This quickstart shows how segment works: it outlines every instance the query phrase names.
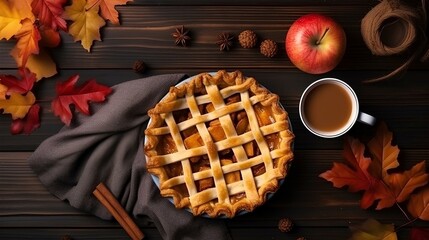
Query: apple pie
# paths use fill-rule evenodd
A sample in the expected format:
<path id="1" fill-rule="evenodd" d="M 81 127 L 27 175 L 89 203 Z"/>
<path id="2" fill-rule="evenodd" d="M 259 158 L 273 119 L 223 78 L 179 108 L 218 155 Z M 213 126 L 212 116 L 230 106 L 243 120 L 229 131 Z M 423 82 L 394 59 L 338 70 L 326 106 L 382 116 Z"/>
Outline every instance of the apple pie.
<path id="1" fill-rule="evenodd" d="M 287 113 L 280 104 L 278 96 L 258 84 L 254 78 L 243 76 L 241 72 L 232 72 L 220 71 L 214 74 L 204 73 L 196 76 L 188 82 L 171 88 L 168 94 L 152 109 L 148 113 L 151 120 L 145 132 L 146 140 L 144 148 L 147 159 L 147 170 L 159 178 L 159 187 L 162 196 L 172 197 L 176 208 L 189 208 L 195 216 L 205 214 L 211 217 L 225 216 L 232 217 L 241 211 L 251 211 L 266 201 L 268 193 L 274 192 L 278 189 L 280 181 L 286 176 L 290 163 L 293 158 L 292 144 L 294 137 L 289 125 Z"/>

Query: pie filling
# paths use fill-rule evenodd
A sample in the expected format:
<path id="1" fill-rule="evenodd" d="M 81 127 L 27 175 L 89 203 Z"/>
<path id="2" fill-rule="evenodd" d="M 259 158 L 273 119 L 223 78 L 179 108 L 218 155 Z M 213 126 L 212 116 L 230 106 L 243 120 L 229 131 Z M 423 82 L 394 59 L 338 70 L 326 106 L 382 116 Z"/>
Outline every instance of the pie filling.
<path id="1" fill-rule="evenodd" d="M 267 187 L 271 192 L 277 185 L 277 179 L 285 177 L 287 166 L 279 167 L 279 159 L 284 166 L 293 156 L 290 146 L 294 136 L 288 129 L 287 119 L 276 119 L 275 111 L 285 111 L 279 107 L 273 109 L 273 104 L 264 104 L 258 100 L 258 93 L 265 90 L 258 89 L 259 92 L 248 91 L 247 102 L 256 101 L 251 106 L 251 112 L 244 102 L 240 91 L 227 93 L 220 103 L 216 98 L 225 93 L 213 93 L 213 89 L 192 86 L 195 99 L 209 95 L 211 99 L 197 105 L 197 100 L 186 100 L 190 108 L 176 107 L 184 102 L 177 101 L 172 105 L 177 105 L 165 113 L 158 114 L 148 111 L 152 118 L 160 118 L 162 122 L 153 123 L 148 129 L 155 129 L 155 140 L 144 147 L 148 157 L 148 170 L 162 179 L 168 179 L 163 182 L 172 190 L 161 192 L 179 199 L 180 203 L 184 199 L 190 199 L 190 207 L 194 212 L 198 207 L 191 204 L 203 197 L 209 200 L 198 204 L 206 206 L 202 211 L 211 214 L 206 205 L 214 206 L 225 196 L 207 197 L 213 193 L 212 189 L 216 189 L 215 193 L 224 194 L 225 190 L 229 192 L 227 197 L 229 202 L 233 205 L 245 199 L 255 198 L 264 181 L 270 182 L 274 178 L 276 182 L 272 187 Z M 218 90 L 232 86 L 221 80 L 217 86 Z M 172 159 L 172 156 L 179 156 L 184 159 Z M 151 130 L 146 130 L 146 135 L 152 135 Z M 154 163 L 157 158 L 164 159 L 158 163 Z M 278 168 L 284 169 L 284 173 L 278 173 Z M 271 177 L 264 176 L 269 173 L 277 176 Z M 219 182 L 219 170 L 223 176 Z M 226 213 L 230 217 L 236 213 Z M 194 155 L 194 151 L 203 153 Z M 223 71 L 217 74 L 228 74 Z M 224 112 L 223 107 L 230 110 Z M 250 191 L 252 196 L 246 196 Z M 256 131 L 252 127 L 261 129 Z M 182 157 L 189 153 L 189 157 Z M 203 213 L 198 210 L 196 214 Z M 224 213 L 225 209 L 219 211 Z M 254 205 L 248 208 L 253 209 Z M 252 191 L 248 189 L 257 189 Z"/>

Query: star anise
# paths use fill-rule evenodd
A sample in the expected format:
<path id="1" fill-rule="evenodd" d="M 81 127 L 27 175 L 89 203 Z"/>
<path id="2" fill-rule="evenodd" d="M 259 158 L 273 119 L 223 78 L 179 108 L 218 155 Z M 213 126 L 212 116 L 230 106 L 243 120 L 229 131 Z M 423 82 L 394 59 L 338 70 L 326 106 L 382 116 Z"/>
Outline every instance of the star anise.
<path id="1" fill-rule="evenodd" d="M 172 37 L 175 38 L 175 44 L 179 46 L 180 45 L 185 47 L 187 44 L 190 39 L 191 41 L 191 37 L 187 34 L 189 34 L 189 30 L 186 30 L 183 25 L 179 28 L 176 28 L 175 32 L 173 34 L 172 32 Z"/>
<path id="2" fill-rule="evenodd" d="M 230 33 L 223 33 L 218 36 L 218 41 L 215 43 L 219 45 L 220 51 L 229 51 L 233 44 L 233 42 L 234 36 L 229 34 Z"/>

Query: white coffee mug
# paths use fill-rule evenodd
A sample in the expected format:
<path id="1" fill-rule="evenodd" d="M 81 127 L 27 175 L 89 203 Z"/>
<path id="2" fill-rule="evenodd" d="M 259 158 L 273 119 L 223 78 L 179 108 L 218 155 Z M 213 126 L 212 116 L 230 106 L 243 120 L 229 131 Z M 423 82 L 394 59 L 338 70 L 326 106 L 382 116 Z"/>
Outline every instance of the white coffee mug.
<path id="1" fill-rule="evenodd" d="M 323 78 L 312 83 L 305 89 L 301 97 L 299 105 L 299 112 L 301 120 L 306 128 L 315 135 L 326 138 L 334 138 L 342 135 L 349 131 L 356 122 L 357 121 L 370 125 L 374 125 L 376 120 L 373 116 L 359 111 L 359 101 L 353 89 L 345 82 L 335 78 Z"/>

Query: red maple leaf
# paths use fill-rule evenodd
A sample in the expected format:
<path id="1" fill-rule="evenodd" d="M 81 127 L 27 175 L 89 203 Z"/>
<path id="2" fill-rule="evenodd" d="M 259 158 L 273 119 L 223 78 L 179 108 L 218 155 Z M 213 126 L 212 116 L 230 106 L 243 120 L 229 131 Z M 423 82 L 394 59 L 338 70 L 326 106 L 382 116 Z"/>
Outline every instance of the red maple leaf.
<path id="1" fill-rule="evenodd" d="M 113 91 L 110 87 L 102 85 L 98 83 L 94 80 L 90 80 L 86 82 L 80 86 L 76 87 L 75 85 L 79 78 L 79 75 L 74 75 L 64 82 L 59 82 L 56 87 L 57 96 L 52 102 L 51 106 L 55 116 L 59 116 L 62 122 L 69 126 L 71 122 L 72 117 L 72 113 L 70 107 L 71 104 L 75 105 L 76 109 L 80 112 L 86 115 L 90 115 L 90 112 L 88 103 L 89 101 L 96 102 L 101 102 L 105 100 L 107 95 L 108 95 Z"/>
<path id="2" fill-rule="evenodd" d="M 40 116 L 39 118 L 40 107 L 38 104 L 34 104 L 30 109 L 27 114 L 25 118 L 21 119 L 17 119 L 13 120 L 11 124 L 10 131 L 14 135 L 23 133 L 26 134 L 30 134 L 36 129 L 40 127 Z"/>
<path id="3" fill-rule="evenodd" d="M 27 68 L 19 68 L 18 72 L 21 77 L 21 80 L 12 75 L 0 75 L 0 83 L 6 86 L 8 89 L 7 93 L 9 94 L 13 92 L 17 93 L 24 94 L 31 90 L 33 87 L 34 83 L 36 80 L 36 76 L 35 74 L 30 72 Z"/>
<path id="4" fill-rule="evenodd" d="M 381 181 L 381 180 L 374 177 L 367 171 L 371 163 L 371 159 L 364 156 L 365 146 L 356 139 L 347 138 L 344 145 L 344 157 L 347 164 L 334 162 L 333 168 L 319 175 L 321 177 L 332 182 L 335 187 L 340 188 L 348 185 L 349 192 L 365 191 L 360 203 L 361 207 L 365 209 L 371 206 L 375 200 L 383 199 L 387 195 L 389 194 L 385 186 Z"/>
<path id="5" fill-rule="evenodd" d="M 410 240 L 425 240 L 429 239 L 429 230 L 427 229 L 415 227 L 411 229 L 411 233 Z"/>
<path id="6" fill-rule="evenodd" d="M 33 0 L 31 5 L 33 9 L 33 13 L 38 17 L 40 23 L 54 30 L 60 29 L 66 32 L 67 28 L 66 21 L 61 17 L 64 11 L 63 7 L 68 0 Z"/>

